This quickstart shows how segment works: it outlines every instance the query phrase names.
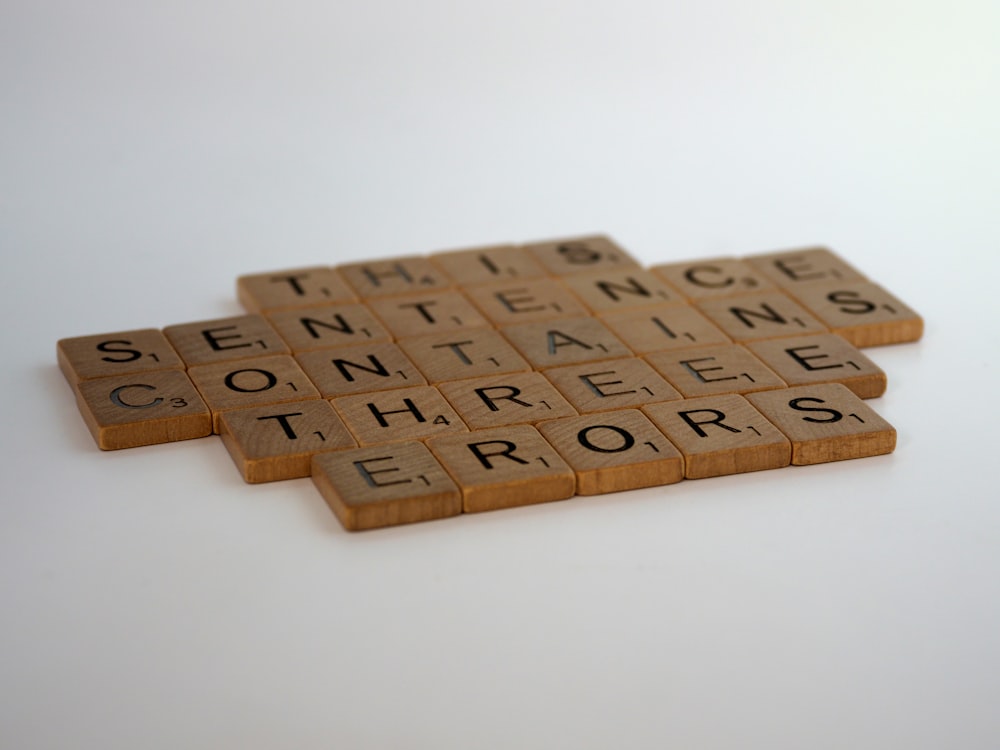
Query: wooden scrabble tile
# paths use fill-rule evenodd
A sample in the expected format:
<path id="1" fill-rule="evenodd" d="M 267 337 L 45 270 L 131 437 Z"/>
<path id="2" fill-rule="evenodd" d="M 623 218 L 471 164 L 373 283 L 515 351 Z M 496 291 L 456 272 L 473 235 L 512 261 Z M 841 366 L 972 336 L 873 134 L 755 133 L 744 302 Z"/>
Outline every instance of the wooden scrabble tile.
<path id="1" fill-rule="evenodd" d="M 840 384 L 826 384 L 795 387 L 787 390 L 747 395 L 748 400 L 792 441 L 792 464 L 805 465 L 887 454 L 894 451 L 896 443 L 896 430 L 846 387 Z"/>
<path id="2" fill-rule="evenodd" d="M 407 256 L 401 257 L 338 265 L 336 269 L 360 298 L 366 300 L 399 294 L 418 293 L 441 290 L 451 287 L 451 283 L 447 276 L 431 263 L 427 258 L 419 256 Z"/>
<path id="3" fill-rule="evenodd" d="M 360 445 L 374 445 L 413 440 L 421 440 L 443 434 L 469 431 L 463 421 L 438 390 L 431 386 L 414 387 L 339 397 L 332 400 L 333 405 Z"/>
<path id="4" fill-rule="evenodd" d="M 575 478 L 573 471 L 549 443 L 545 441 L 536 429 L 526 424 L 497 429 L 485 430 L 465 434 L 434 438 L 426 442 L 428 447 L 461 488 L 464 512 L 479 512 L 565 499 L 574 496 Z"/>
<path id="5" fill-rule="evenodd" d="M 685 305 L 667 305 L 601 314 L 601 319 L 628 347 L 638 354 L 643 354 L 656 351 L 665 351 L 717 344 L 730 344 L 732 340 L 695 308 Z"/>
<path id="6" fill-rule="evenodd" d="M 428 384 L 426 379 L 397 345 L 392 343 L 376 343 L 368 345 L 321 350 L 297 353 L 295 358 L 324 398 Z"/>
<path id="7" fill-rule="evenodd" d="M 399 340 L 400 347 L 432 384 L 461 379 L 506 373 L 531 371 L 531 367 L 526 361 L 501 334 L 494 330 L 482 328 L 413 337 Z"/>
<path id="8" fill-rule="evenodd" d="M 262 313 L 278 310 L 357 301 L 356 296 L 337 272 L 331 268 L 319 266 L 245 275 L 237 278 L 237 295 L 240 302 L 251 313 Z"/>
<path id="9" fill-rule="evenodd" d="M 312 458 L 312 477 L 315 485 L 345 529 L 355 531 L 438 519 L 459 515 L 462 510 L 462 495 L 454 481 L 425 446 L 419 441 L 317 454 Z"/>
<path id="10" fill-rule="evenodd" d="M 834 332 L 840 335 L 859 348 L 917 341 L 923 335 L 923 320 L 916 312 L 878 285 L 868 282 L 835 282 L 803 285 L 789 291 Z"/>
<path id="11" fill-rule="evenodd" d="M 690 300 L 735 296 L 740 294 L 774 290 L 776 286 L 761 273 L 747 262 L 734 258 L 713 258 L 657 265 L 650 267 L 651 272 L 667 281 L 683 295 Z"/>
<path id="12" fill-rule="evenodd" d="M 283 340 L 263 316 L 251 314 L 247 315 L 167 326 L 163 331 L 170 343 L 187 365 L 191 366 L 271 355 L 288 354 L 290 350 Z"/>
<path id="13" fill-rule="evenodd" d="M 612 412 L 573 417 L 541 423 L 537 429 L 566 461 L 576 474 L 576 494 L 581 495 L 593 495 L 677 483 L 684 477 L 684 463 L 681 454 L 640 411 L 627 409 Z"/>
<path id="14" fill-rule="evenodd" d="M 301 401 L 320 398 L 320 393 L 291 356 L 280 355 L 190 367 L 188 373 L 213 415 L 213 431 L 219 433 L 221 413 L 228 410 Z"/>
<path id="15" fill-rule="evenodd" d="M 559 392 L 542 374 L 536 372 L 514 373 L 441 383 L 437 387 L 469 427 L 474 430 L 518 424 L 529 424 L 560 417 L 576 415 L 576 411 Z"/>
<path id="16" fill-rule="evenodd" d="M 742 259 L 758 270 L 780 287 L 787 288 L 820 281 L 829 281 L 866 280 L 863 275 L 842 258 L 826 247 L 811 247 L 776 252 L 762 253 L 746 256 Z"/>
<path id="17" fill-rule="evenodd" d="M 486 283 L 515 281 L 523 279 L 543 278 L 548 275 L 543 266 L 528 252 L 518 247 L 508 244 L 479 248 L 445 251 L 431 254 L 428 259 L 445 273 L 457 286 L 466 287 Z"/>
<path id="18" fill-rule="evenodd" d="M 328 348 L 392 341 L 392 336 L 370 310 L 364 304 L 349 304 L 309 308 L 305 310 L 290 310 L 267 313 L 266 318 L 285 341 L 293 353 Z"/>
<path id="19" fill-rule="evenodd" d="M 685 461 L 685 477 L 689 479 L 703 478 L 748 472 L 789 466 L 791 458 L 791 446 L 789 440 L 742 396 L 734 393 L 675 402 L 665 402 L 644 406 L 642 410 L 682 453 Z"/>
<path id="20" fill-rule="evenodd" d="M 592 317 L 578 317 L 501 327 L 501 334 L 537 369 L 541 369 L 569 364 L 633 356 L 632 351 L 619 340 L 599 319 Z"/>
<path id="21" fill-rule="evenodd" d="M 874 398 L 884 394 L 887 384 L 887 377 L 883 370 L 843 338 L 834 334 L 813 334 L 803 336 L 748 343 L 744 345 L 789 385 L 805 385 L 821 383 L 841 383 L 861 398 Z"/>
<path id="22" fill-rule="evenodd" d="M 682 395 L 642 359 L 629 358 L 566 366 L 545 370 L 544 375 L 580 414 L 638 407 L 646 403 L 681 399 Z"/>
<path id="23" fill-rule="evenodd" d="M 210 411 L 187 375 L 179 370 L 158 371 L 115 376 L 81 381 L 75 385 L 76 399 L 82 416 L 101 450 L 114 450 L 203 437 L 212 434 L 212 420 Z"/>
<path id="24" fill-rule="evenodd" d="M 676 351 L 650 353 L 644 357 L 649 364 L 666 379 L 686 398 L 719 394 L 742 393 L 786 387 L 785 382 L 747 349 L 738 345 L 730 344 Z"/>
<path id="25" fill-rule="evenodd" d="M 584 303 L 592 311 L 598 314 L 613 311 L 667 303 L 683 304 L 685 300 L 681 294 L 668 283 L 648 271 L 638 268 L 618 268 L 577 274 L 565 278 L 564 282 Z"/>
<path id="26" fill-rule="evenodd" d="M 219 434 L 245 481 L 249 483 L 261 483 L 309 476 L 312 456 L 321 452 L 356 448 L 357 444 L 329 402 L 322 400 L 313 400 L 287 404 L 271 405 L 223 412 L 219 419 Z"/>
<path id="27" fill-rule="evenodd" d="M 828 332 L 828 328 L 788 295 L 778 291 L 742 295 L 738 297 L 704 300 L 697 303 L 697 308 L 736 342 L 774 338 L 811 333 Z"/>
<path id="28" fill-rule="evenodd" d="M 539 260 L 546 269 L 554 276 L 566 276 L 589 271 L 618 269 L 624 267 L 639 268 L 639 263 L 610 238 L 603 235 L 591 235 L 582 237 L 566 238 L 532 243 L 521 246 Z"/>
<path id="29" fill-rule="evenodd" d="M 404 295 L 370 300 L 367 304 L 396 338 L 490 326 L 490 324 L 462 294 L 456 291 L 437 291 L 427 293 Z"/>
<path id="30" fill-rule="evenodd" d="M 476 288 L 474 294 L 470 295 L 471 300 L 494 325 L 500 326 L 560 318 L 589 315 L 589 311 L 577 297 L 560 281 L 551 279 L 531 279 L 518 281 L 484 285 Z"/>
<path id="31" fill-rule="evenodd" d="M 185 370 L 184 364 L 161 331 L 157 329 L 140 329 L 131 331 L 67 338 L 57 342 L 57 359 L 62 372 L 71 385 L 83 380 L 116 375 L 122 375 L 169 369 Z"/>

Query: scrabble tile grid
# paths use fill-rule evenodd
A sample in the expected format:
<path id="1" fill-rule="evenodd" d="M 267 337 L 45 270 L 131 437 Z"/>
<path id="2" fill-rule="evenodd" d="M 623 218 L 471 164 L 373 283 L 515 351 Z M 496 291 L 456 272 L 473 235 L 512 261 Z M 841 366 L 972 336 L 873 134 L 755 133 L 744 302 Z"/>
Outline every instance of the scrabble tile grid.
<path id="1" fill-rule="evenodd" d="M 642 267 L 607 236 L 591 236 L 522 245 L 505 245 L 249 275 L 237 279 L 237 294 L 248 315 L 134 331 L 63 339 L 56 346 L 60 366 L 73 388 L 82 415 L 101 449 L 117 449 L 219 434 L 246 482 L 254 483 L 309 476 L 346 529 L 364 529 L 743 472 L 885 454 L 895 448 L 895 430 L 862 400 L 883 394 L 887 377 L 859 348 L 919 340 L 924 326 L 916 313 L 827 248 L 815 248 Z"/>

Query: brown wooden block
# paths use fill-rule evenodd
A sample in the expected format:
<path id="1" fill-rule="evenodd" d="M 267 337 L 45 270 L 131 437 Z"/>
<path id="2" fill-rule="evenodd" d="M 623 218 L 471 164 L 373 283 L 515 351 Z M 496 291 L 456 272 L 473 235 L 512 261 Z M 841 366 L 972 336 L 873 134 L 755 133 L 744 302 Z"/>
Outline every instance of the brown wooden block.
<path id="1" fill-rule="evenodd" d="M 750 342 L 744 345 L 787 383 L 792 386 L 825 383 L 841 383 L 861 398 L 872 398 L 880 396 L 885 392 L 887 384 L 886 374 L 876 364 L 841 337 L 833 334 L 814 334 L 757 342 Z"/>
<path id="2" fill-rule="evenodd" d="M 500 326 L 560 318 L 589 315 L 589 311 L 577 297 L 560 281 L 551 279 L 531 279 L 523 281 L 484 285 L 476 288 L 470 296 L 473 302 L 494 325 Z"/>
<path id="3" fill-rule="evenodd" d="M 787 390 L 748 395 L 747 399 L 791 440 L 793 465 L 806 465 L 893 453 L 896 443 L 896 430 L 846 387 L 840 384 L 826 384 L 795 387 Z"/>
<path id="4" fill-rule="evenodd" d="M 423 256 L 407 256 L 394 258 L 338 265 L 336 269 L 360 298 L 365 300 L 400 294 L 419 293 L 442 290 L 450 287 L 451 283 L 447 276 Z"/>
<path id="5" fill-rule="evenodd" d="M 413 295 L 403 295 L 370 300 L 368 305 L 381 320 L 389 331 L 397 338 L 480 327 L 490 327 L 490 323 L 479 312 L 462 294 L 456 291 L 438 291 Z"/>
<path id="6" fill-rule="evenodd" d="M 644 356 L 649 364 L 666 379 L 686 398 L 719 394 L 742 393 L 786 387 L 786 383 L 754 355 L 742 346 L 731 344 L 667 352 L 655 352 Z"/>
<path id="7" fill-rule="evenodd" d="M 312 477 L 315 485 L 345 529 L 355 531 L 431 520 L 459 515 L 462 510 L 462 496 L 458 487 L 437 460 L 421 442 L 411 442 L 316 454 L 312 460 Z"/>
<path id="8" fill-rule="evenodd" d="M 392 343 L 376 343 L 368 345 L 303 352 L 296 355 L 297 361 L 324 398 L 428 384 L 426 379 L 397 345 Z"/>
<path id="9" fill-rule="evenodd" d="M 333 405 L 360 445 L 373 445 L 412 440 L 421 440 L 443 434 L 469 431 L 464 422 L 436 388 L 430 386 L 414 387 L 340 397 L 332 400 Z"/>
<path id="10" fill-rule="evenodd" d="M 666 282 L 648 271 L 638 268 L 621 268 L 576 274 L 568 277 L 563 281 L 584 303 L 593 312 L 599 314 L 614 311 L 667 303 L 683 304 L 685 300 L 679 292 Z"/>
<path id="11" fill-rule="evenodd" d="M 208 364 L 270 355 L 287 354 L 291 351 L 283 340 L 263 316 L 251 314 L 247 315 L 167 326 L 163 331 L 173 347 L 188 366 Z"/>
<path id="12" fill-rule="evenodd" d="M 654 307 L 602 314 L 601 319 L 631 349 L 638 354 L 682 349 L 715 344 L 729 344 L 733 341 L 702 314 L 692 306 L 668 304 Z"/>
<path id="13" fill-rule="evenodd" d="M 237 295 L 240 302 L 251 313 L 262 313 L 278 310 L 357 301 L 357 297 L 337 272 L 331 268 L 318 266 L 313 267 L 244 275 L 237 278 Z"/>
<path id="14" fill-rule="evenodd" d="M 75 387 L 76 399 L 82 416 L 101 450 L 114 450 L 203 437 L 213 434 L 211 412 L 186 374 L 178 370 L 163 370 L 80 381 Z"/>
<path id="15" fill-rule="evenodd" d="M 527 362 L 500 333 L 491 329 L 471 329 L 466 331 L 459 331 L 408 338 L 399 341 L 400 347 L 432 384 L 475 377 L 515 372 L 531 371 L 531 367 Z"/>
<path id="16" fill-rule="evenodd" d="M 429 448 L 461 488 L 464 512 L 479 512 L 565 499 L 573 496 L 575 489 L 575 475 L 569 466 L 535 428 L 526 424 L 496 429 L 484 430 L 466 434 L 434 438 L 426 442 Z"/>
<path id="17" fill-rule="evenodd" d="M 562 365 L 618 358 L 630 357 L 634 354 L 596 317 L 578 317 L 552 320 L 504 327 L 500 331 L 537 370 Z"/>
<path id="18" fill-rule="evenodd" d="M 772 290 L 776 288 L 763 274 L 748 263 L 735 258 L 713 258 L 708 259 L 656 265 L 650 268 L 651 272 L 667 281 L 684 296 L 691 300 L 733 296 L 748 293 Z"/>
<path id="19" fill-rule="evenodd" d="M 677 483 L 684 477 L 684 463 L 681 454 L 640 411 L 627 409 L 613 412 L 573 417 L 542 423 L 537 428 L 566 461 L 576 474 L 576 494 L 581 495 L 593 495 Z"/>
<path id="20" fill-rule="evenodd" d="M 71 385 L 82 380 L 169 369 L 185 370 L 184 363 L 171 346 L 161 331 L 157 329 L 141 329 L 129 331 L 69 338 L 65 338 L 57 342 L 57 360 L 64 375 Z"/>
<path id="21" fill-rule="evenodd" d="M 581 364 L 549 369 L 544 372 L 545 376 L 580 414 L 631 408 L 654 402 L 681 399 L 682 395 L 642 359 L 628 358 Z"/>
<path id="22" fill-rule="evenodd" d="M 639 268 L 639 263 L 609 237 L 602 235 L 586 236 L 551 240 L 526 244 L 521 246 L 536 257 L 552 275 L 561 277 L 589 271 L 619 269 L 624 267 Z"/>
<path id="23" fill-rule="evenodd" d="M 788 466 L 791 459 L 791 446 L 789 440 L 742 396 L 734 393 L 675 402 L 665 402 L 644 406 L 642 410 L 682 453 L 685 460 L 685 477 L 691 479 L 728 475 Z"/>
<path id="24" fill-rule="evenodd" d="M 487 247 L 447 251 L 434 253 L 429 256 L 431 262 L 444 271 L 457 286 L 466 287 L 486 283 L 515 281 L 525 279 L 543 278 L 548 275 L 543 266 L 528 252 L 513 245 L 499 245 Z"/>
<path id="25" fill-rule="evenodd" d="M 321 452 L 356 448 L 357 444 L 329 402 L 322 400 L 313 400 L 294 403 L 241 409 L 224 412 L 219 417 L 219 434 L 245 481 L 249 483 L 261 483 L 309 476 L 312 456 Z"/>
<path id="26" fill-rule="evenodd" d="M 809 309 L 835 333 L 843 337 L 859 348 L 917 341 L 923 335 L 923 320 L 915 311 L 878 285 L 868 282 L 833 282 L 798 286 L 790 291 L 803 305 Z"/>
<path id="27" fill-rule="evenodd" d="M 213 414 L 213 431 L 219 433 L 221 413 L 228 410 L 286 403 L 320 398 L 320 393 L 292 357 L 285 355 L 274 356 L 197 366 L 188 369 L 188 374 Z"/>
<path id="28" fill-rule="evenodd" d="M 576 411 L 544 376 L 537 372 L 515 373 L 442 383 L 436 386 L 452 405 L 466 424 L 474 430 L 518 424 L 529 424 L 560 417 L 576 415 Z"/>
<path id="29" fill-rule="evenodd" d="M 294 353 L 321 349 L 392 341 L 392 336 L 370 310 L 364 304 L 346 304 L 311 308 L 307 310 L 288 310 L 268 313 L 266 317 Z"/>
<path id="30" fill-rule="evenodd" d="M 736 342 L 774 338 L 804 334 L 828 332 L 827 327 L 787 294 L 777 291 L 742 295 L 732 298 L 704 300 L 696 305 L 706 316 Z"/>
<path id="31" fill-rule="evenodd" d="M 769 278 L 780 287 L 787 288 L 820 281 L 832 281 L 865 280 L 865 277 L 845 260 L 826 247 L 810 247 L 776 252 L 762 253 L 745 256 L 744 260 Z"/>

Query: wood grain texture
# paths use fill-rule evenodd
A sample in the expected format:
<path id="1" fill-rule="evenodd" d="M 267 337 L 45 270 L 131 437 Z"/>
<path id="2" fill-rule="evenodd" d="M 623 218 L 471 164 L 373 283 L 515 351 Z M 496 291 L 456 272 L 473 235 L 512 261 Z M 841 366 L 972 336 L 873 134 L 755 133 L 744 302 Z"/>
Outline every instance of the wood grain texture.
<path id="1" fill-rule="evenodd" d="M 237 278 L 237 297 L 247 311 L 253 313 L 262 313 L 278 310 L 357 301 L 357 297 L 335 269 L 323 266 L 310 267 L 244 275 Z"/>
<path id="2" fill-rule="evenodd" d="M 848 262 L 827 247 L 808 247 L 774 252 L 758 253 L 746 256 L 742 259 L 782 288 L 790 288 L 804 284 L 827 281 L 865 280 L 864 276 Z"/>
<path id="3" fill-rule="evenodd" d="M 532 279 L 484 285 L 476 288 L 470 298 L 488 320 L 497 327 L 553 319 L 588 315 L 589 311 L 577 297 L 559 280 L 547 279 Z"/>
<path id="4" fill-rule="evenodd" d="M 790 296 L 780 291 L 740 295 L 736 297 L 704 300 L 697 303 L 698 309 L 731 338 L 738 343 L 748 341 L 799 335 L 803 334 L 829 332 L 826 326 Z"/>
<path id="5" fill-rule="evenodd" d="M 803 285 L 790 290 L 802 304 L 810 310 L 835 333 L 861 348 L 918 341 L 922 337 L 924 325 L 920 315 L 882 287 L 870 282 L 835 282 Z"/>
<path id="6" fill-rule="evenodd" d="M 887 375 L 875 363 L 843 338 L 834 334 L 814 334 L 757 342 L 748 342 L 745 346 L 790 386 L 840 382 L 861 398 L 873 398 L 883 395 L 887 386 Z"/>
<path id="7" fill-rule="evenodd" d="M 259 314 L 238 316 L 173 325 L 163 328 L 164 334 L 188 367 L 270 355 L 289 354 L 290 350 L 284 341 L 265 318 Z"/>
<path id="8" fill-rule="evenodd" d="M 435 438 L 426 442 L 429 448 L 461 488 L 464 512 L 479 512 L 566 499 L 574 495 L 576 482 L 574 473 L 570 467 L 536 429 L 526 424 L 496 429 L 476 431 L 467 434 Z"/>
<path id="9" fill-rule="evenodd" d="M 595 271 L 568 276 L 563 281 L 594 314 L 601 314 L 606 312 L 667 304 L 683 304 L 686 300 L 676 289 L 663 279 L 641 268 L 619 269 Z"/>
<path id="10" fill-rule="evenodd" d="M 531 371 L 531 366 L 500 333 L 491 329 L 471 329 L 460 331 L 401 339 L 398 345 L 432 384 L 498 374 Z"/>
<path id="11" fill-rule="evenodd" d="M 625 311 L 602 313 L 600 318 L 628 347 L 638 354 L 685 349 L 710 345 L 732 343 L 732 339 L 694 307 L 686 305 L 667 304 Z"/>
<path id="12" fill-rule="evenodd" d="M 534 368 L 541 370 L 562 365 L 629 357 L 634 353 L 606 326 L 596 317 L 576 317 L 501 327 L 500 332 Z"/>
<path id="13" fill-rule="evenodd" d="M 479 327 L 490 327 L 490 322 L 458 291 L 438 291 L 427 293 L 402 295 L 370 300 L 367 304 L 395 338 L 462 330 Z"/>
<path id="14" fill-rule="evenodd" d="M 285 355 L 280 355 L 191 367 L 188 371 L 189 376 L 213 414 L 213 431 L 219 433 L 221 413 L 227 410 L 302 401 L 320 398 L 320 393 L 292 357 Z"/>
<path id="15" fill-rule="evenodd" d="M 223 412 L 219 419 L 219 434 L 245 482 L 260 483 L 310 476 L 312 455 L 322 452 L 354 448 L 358 445 L 329 402 L 322 400 L 314 400 L 288 404 L 264 406 Z"/>
<path id="16" fill-rule="evenodd" d="M 341 397 L 332 400 L 333 405 L 360 445 L 375 445 L 403 441 L 422 440 L 439 435 L 457 432 L 468 432 L 468 428 L 453 408 L 437 389 L 431 386 L 417 386 L 407 388 Z"/>
<path id="17" fill-rule="evenodd" d="M 414 386 L 427 384 L 426 380 L 416 367 L 396 344 L 383 342 L 367 345 L 328 349 L 298 353 L 295 358 L 324 398 Z"/>
<path id="18" fill-rule="evenodd" d="M 521 246 L 539 260 L 551 275 L 559 277 L 600 270 L 604 271 L 625 268 L 640 268 L 638 262 L 613 240 L 605 235 L 589 235 L 577 237 L 563 238 L 530 243 Z"/>
<path id="19" fill-rule="evenodd" d="M 576 474 L 576 494 L 581 495 L 593 495 L 677 483 L 684 477 L 684 462 L 681 454 L 640 411 L 625 409 L 612 412 L 565 418 L 538 424 L 538 430 L 566 461 Z"/>
<path id="20" fill-rule="evenodd" d="M 362 304 L 348 304 L 317 307 L 305 309 L 270 312 L 265 317 L 284 340 L 293 353 L 323 349 L 392 341 L 393 337 L 368 307 Z"/>
<path id="21" fill-rule="evenodd" d="M 651 272 L 667 281 L 687 299 L 694 300 L 736 296 L 742 294 L 773 290 L 777 287 L 763 274 L 748 263 L 736 258 L 711 258 L 707 259 L 655 265 L 650 268 Z"/>
<path id="22" fill-rule="evenodd" d="M 312 458 L 312 478 L 316 487 L 345 529 L 355 531 L 433 520 L 458 515 L 462 510 L 462 495 L 457 485 L 427 448 L 419 441 L 317 454 Z"/>
<path id="23" fill-rule="evenodd" d="M 68 382 L 72 385 L 82 380 L 170 369 L 185 370 L 184 363 L 160 330 L 150 328 L 61 339 L 57 343 L 57 361 Z"/>
<path id="24" fill-rule="evenodd" d="M 542 374 L 535 372 L 524 372 L 499 375 L 442 383 L 436 386 L 468 426 L 474 430 L 520 424 L 531 424 L 550 419 L 577 415 L 576 411 L 559 392 Z"/>
<path id="25" fill-rule="evenodd" d="M 180 370 L 164 370 L 80 381 L 75 388 L 77 404 L 83 418 L 101 450 L 114 450 L 204 437 L 212 434 L 212 418 L 210 410 L 187 375 Z"/>
<path id="26" fill-rule="evenodd" d="M 644 359 L 686 398 L 729 393 L 743 393 L 787 387 L 784 381 L 746 348 L 735 344 L 727 344 L 675 351 L 657 352 L 645 355 Z"/>
<path id="27" fill-rule="evenodd" d="M 343 264 L 336 266 L 338 272 L 361 299 L 366 300 L 401 294 L 420 293 L 443 290 L 452 286 L 451 280 L 424 256 L 404 256 L 401 257 Z"/>
<path id="28" fill-rule="evenodd" d="M 487 283 L 504 282 L 547 277 L 547 271 L 530 253 L 514 245 L 509 244 L 486 247 L 445 251 L 433 253 L 429 256 L 430 261 L 444 272 L 457 286 L 466 288 Z"/>
<path id="29" fill-rule="evenodd" d="M 580 414 L 632 408 L 659 401 L 682 399 L 682 395 L 645 361 L 637 358 L 627 358 L 553 368 L 545 371 L 544 375 Z"/>
<path id="30" fill-rule="evenodd" d="M 841 383 L 795 387 L 781 391 L 748 395 L 747 399 L 791 440 L 792 448 L 792 464 L 805 465 L 889 454 L 894 451 L 896 444 L 896 430 L 868 405 Z"/>
<path id="31" fill-rule="evenodd" d="M 703 478 L 778 468 L 788 466 L 791 460 L 791 445 L 787 437 L 781 432 L 742 396 L 735 394 L 688 399 L 678 402 L 666 402 L 644 406 L 642 410 L 682 453 L 685 460 L 685 477 L 691 479 Z"/>

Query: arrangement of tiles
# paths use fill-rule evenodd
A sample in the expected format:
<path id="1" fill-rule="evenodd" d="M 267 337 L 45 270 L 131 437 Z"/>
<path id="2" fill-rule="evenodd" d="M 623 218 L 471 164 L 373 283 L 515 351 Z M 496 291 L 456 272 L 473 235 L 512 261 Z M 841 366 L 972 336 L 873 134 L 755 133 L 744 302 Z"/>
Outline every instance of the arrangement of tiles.
<path id="1" fill-rule="evenodd" d="M 80 411 L 100 448 L 110 450 L 219 434 L 247 483 L 309 476 L 346 529 L 363 529 L 729 474 L 877 455 L 894 451 L 896 431 L 862 400 L 883 394 L 887 377 L 859 348 L 918 340 L 924 328 L 920 316 L 825 247 L 642 267 L 605 235 L 517 245 L 506 245 L 243 276 L 236 281 L 239 298 L 249 315 L 60 340 L 57 349 L 60 367 L 74 388 Z"/>

